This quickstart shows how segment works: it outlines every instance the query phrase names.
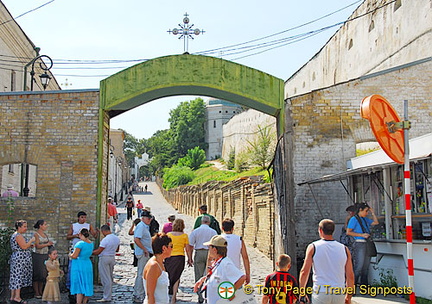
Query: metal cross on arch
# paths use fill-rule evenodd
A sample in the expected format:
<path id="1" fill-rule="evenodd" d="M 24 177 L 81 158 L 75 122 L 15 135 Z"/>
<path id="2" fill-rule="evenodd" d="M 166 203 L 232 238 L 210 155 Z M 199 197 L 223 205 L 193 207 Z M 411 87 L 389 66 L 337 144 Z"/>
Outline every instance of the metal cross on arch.
<path id="1" fill-rule="evenodd" d="M 193 29 L 194 24 L 189 24 L 190 22 L 189 15 L 185 12 L 183 20 L 183 24 L 178 24 L 180 28 L 180 29 L 175 28 L 172 30 L 168 30 L 168 33 L 175 35 L 180 35 L 179 39 L 183 39 L 184 41 L 184 53 L 187 54 L 188 52 L 188 40 L 190 39 L 194 39 L 193 35 L 198 35 L 205 32 L 204 30 L 201 30 L 197 28 Z"/>

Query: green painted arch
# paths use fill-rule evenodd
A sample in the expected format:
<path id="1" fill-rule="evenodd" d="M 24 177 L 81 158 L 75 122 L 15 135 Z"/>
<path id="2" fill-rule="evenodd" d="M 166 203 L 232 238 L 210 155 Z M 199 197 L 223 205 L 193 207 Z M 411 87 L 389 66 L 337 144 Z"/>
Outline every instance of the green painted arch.
<path id="1" fill-rule="evenodd" d="M 179 95 L 194 95 L 218 98 L 251 108 L 276 117 L 278 121 L 278 134 L 283 130 L 283 107 L 284 103 L 283 96 L 284 84 L 283 80 L 258 70 L 242 65 L 218 58 L 199 55 L 182 54 L 156 58 L 136 65 L 126 69 L 101 81 L 100 92 L 101 108 L 107 112 L 112 117 L 153 100 L 165 97 Z"/>

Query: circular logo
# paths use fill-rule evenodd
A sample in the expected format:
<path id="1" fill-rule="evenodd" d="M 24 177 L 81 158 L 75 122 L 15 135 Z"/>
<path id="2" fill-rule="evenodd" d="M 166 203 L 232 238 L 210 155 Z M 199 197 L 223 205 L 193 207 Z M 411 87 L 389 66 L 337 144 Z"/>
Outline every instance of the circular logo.
<path id="1" fill-rule="evenodd" d="M 226 281 L 219 284 L 217 292 L 220 297 L 224 299 L 229 299 L 234 296 L 235 292 L 235 288 L 233 284 L 230 282 Z"/>

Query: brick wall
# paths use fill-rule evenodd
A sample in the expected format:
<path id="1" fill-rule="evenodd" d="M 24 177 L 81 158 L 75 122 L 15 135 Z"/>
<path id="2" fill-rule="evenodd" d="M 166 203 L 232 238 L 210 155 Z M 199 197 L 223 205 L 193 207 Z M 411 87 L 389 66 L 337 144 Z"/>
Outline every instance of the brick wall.
<path id="1" fill-rule="evenodd" d="M 190 186 L 183 186 L 167 191 L 163 190 L 160 179 L 157 181 L 165 198 L 180 212 L 192 216 L 197 216 L 197 211 L 200 205 L 207 204 L 209 214 L 213 215 L 221 224 L 224 218 L 232 218 L 235 223 L 235 233 L 242 236 L 247 244 L 256 248 L 272 259 L 274 258 L 274 234 L 273 230 L 274 224 L 274 210 L 273 193 L 271 184 L 263 183 L 259 177 L 246 177 L 228 183 L 224 182 L 213 181 L 198 185 Z"/>
<path id="2" fill-rule="evenodd" d="M 409 119 L 412 123 L 409 138 L 417 137 L 432 131 L 431 121 L 432 115 L 432 60 L 428 60 L 386 71 L 369 77 L 365 77 L 286 100 L 288 110 L 292 113 L 289 118 L 293 136 L 293 144 L 290 148 L 293 152 L 294 180 L 295 186 L 296 228 L 298 252 L 300 256 L 304 255 L 305 246 L 311 241 L 318 238 L 317 229 L 318 222 L 323 218 L 328 217 L 342 224 L 345 216 L 345 209 L 351 202 L 340 182 L 330 182 L 308 186 L 297 186 L 298 183 L 327 175 L 346 171 L 346 161 L 355 156 L 355 144 L 375 139 L 370 130 L 368 121 L 360 117 L 360 102 L 364 97 L 374 94 L 379 94 L 385 97 L 393 106 L 402 118 L 403 116 L 403 100 L 407 99 L 409 103 Z"/>
<path id="3" fill-rule="evenodd" d="M 25 92 L 15 95 L 11 93 L 0 93 L 0 100 L 2 107 L 2 114 L 0 120 L 0 165 L 11 163 L 29 163 L 37 167 L 36 180 L 37 184 L 35 197 L 30 198 L 20 197 L 13 202 L 13 209 L 11 213 L 5 212 L 0 212 L 0 228 L 8 226 L 13 227 L 14 220 L 23 219 L 28 220 L 29 232 L 33 231 L 32 225 L 39 219 L 45 219 L 49 224 L 48 233 L 50 237 L 56 241 L 60 252 L 66 252 L 69 244 L 65 237 L 71 223 L 76 221 L 76 215 L 78 211 L 83 210 L 88 214 L 88 222 L 95 226 L 98 221 L 97 217 L 98 185 L 98 165 L 98 154 L 99 91 L 75 91 L 36 93 Z M 8 205 L 5 200 L 0 200 L 0 208 L 4 208 Z M 101 214 L 106 213 L 105 204 L 102 204 Z M 108 134 L 106 123 L 104 128 L 104 134 Z M 106 188 L 106 177 L 102 184 Z M 106 135 L 103 142 L 107 142 Z M 110 123 L 106 116 L 106 122 Z"/>

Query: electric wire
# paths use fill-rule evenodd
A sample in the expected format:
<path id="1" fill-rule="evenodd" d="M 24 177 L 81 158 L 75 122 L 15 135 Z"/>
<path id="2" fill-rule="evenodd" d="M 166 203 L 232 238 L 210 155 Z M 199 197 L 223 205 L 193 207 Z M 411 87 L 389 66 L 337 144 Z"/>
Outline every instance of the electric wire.
<path id="1" fill-rule="evenodd" d="M 241 43 L 218 48 L 199 52 L 196 52 L 196 54 L 202 54 L 213 53 L 221 50 L 227 48 L 229 48 L 246 44 L 258 41 L 272 37 L 303 27 L 321 20 L 333 15 L 354 5 L 358 3 L 363 1 L 364 0 L 359 0 L 344 7 L 328 14 L 300 25 L 288 29 L 283 31 L 252 40 Z"/>
<path id="2" fill-rule="evenodd" d="M 13 17 L 13 18 L 8 20 L 1 23 L 0 22 L 0 26 L 12 21 L 13 21 L 27 14 L 35 11 L 55 1 L 56 0 L 51 0 L 35 8 L 25 12 L 17 16 L 18 17 Z"/>
<path id="3" fill-rule="evenodd" d="M 396 1 L 394 0 L 377 7 L 372 10 L 342 22 L 338 22 L 331 25 L 307 32 L 270 41 L 247 45 L 251 43 L 261 41 L 268 38 L 283 34 L 316 22 L 337 13 L 363 1 L 364 0 L 358 0 L 342 8 L 318 18 L 286 30 L 259 38 L 241 43 L 204 51 L 194 53 L 192 54 L 209 55 L 223 51 L 223 57 L 228 57 L 236 55 L 246 54 L 229 60 L 234 61 L 266 52 L 278 48 L 298 42 L 316 35 L 337 26 L 344 24 L 373 13 L 382 8 Z M 71 68 L 65 67 L 58 67 L 58 65 L 93 65 L 127 63 L 144 62 L 148 59 L 116 59 L 94 60 L 66 59 L 54 59 L 56 65 L 53 70 L 61 69 L 80 70 L 125 69 L 125 66 L 117 67 L 90 67 L 92 66 Z M 15 63 L 24 63 L 19 59 L 31 61 L 33 58 L 19 57 L 0 54 L 1 57 L 17 59 L 19 60 L 6 60 L 0 58 L 0 62 Z M 80 77 L 105 77 L 110 75 L 63 75 L 57 74 L 57 76 Z M 46 5 L 51 3 L 56 0 L 52 0 L 32 10 L 20 15 L 21 16 L 36 10 Z M 0 24 L 1 25 L 9 21 Z M 252 53 L 252 51 L 257 51 Z"/>

